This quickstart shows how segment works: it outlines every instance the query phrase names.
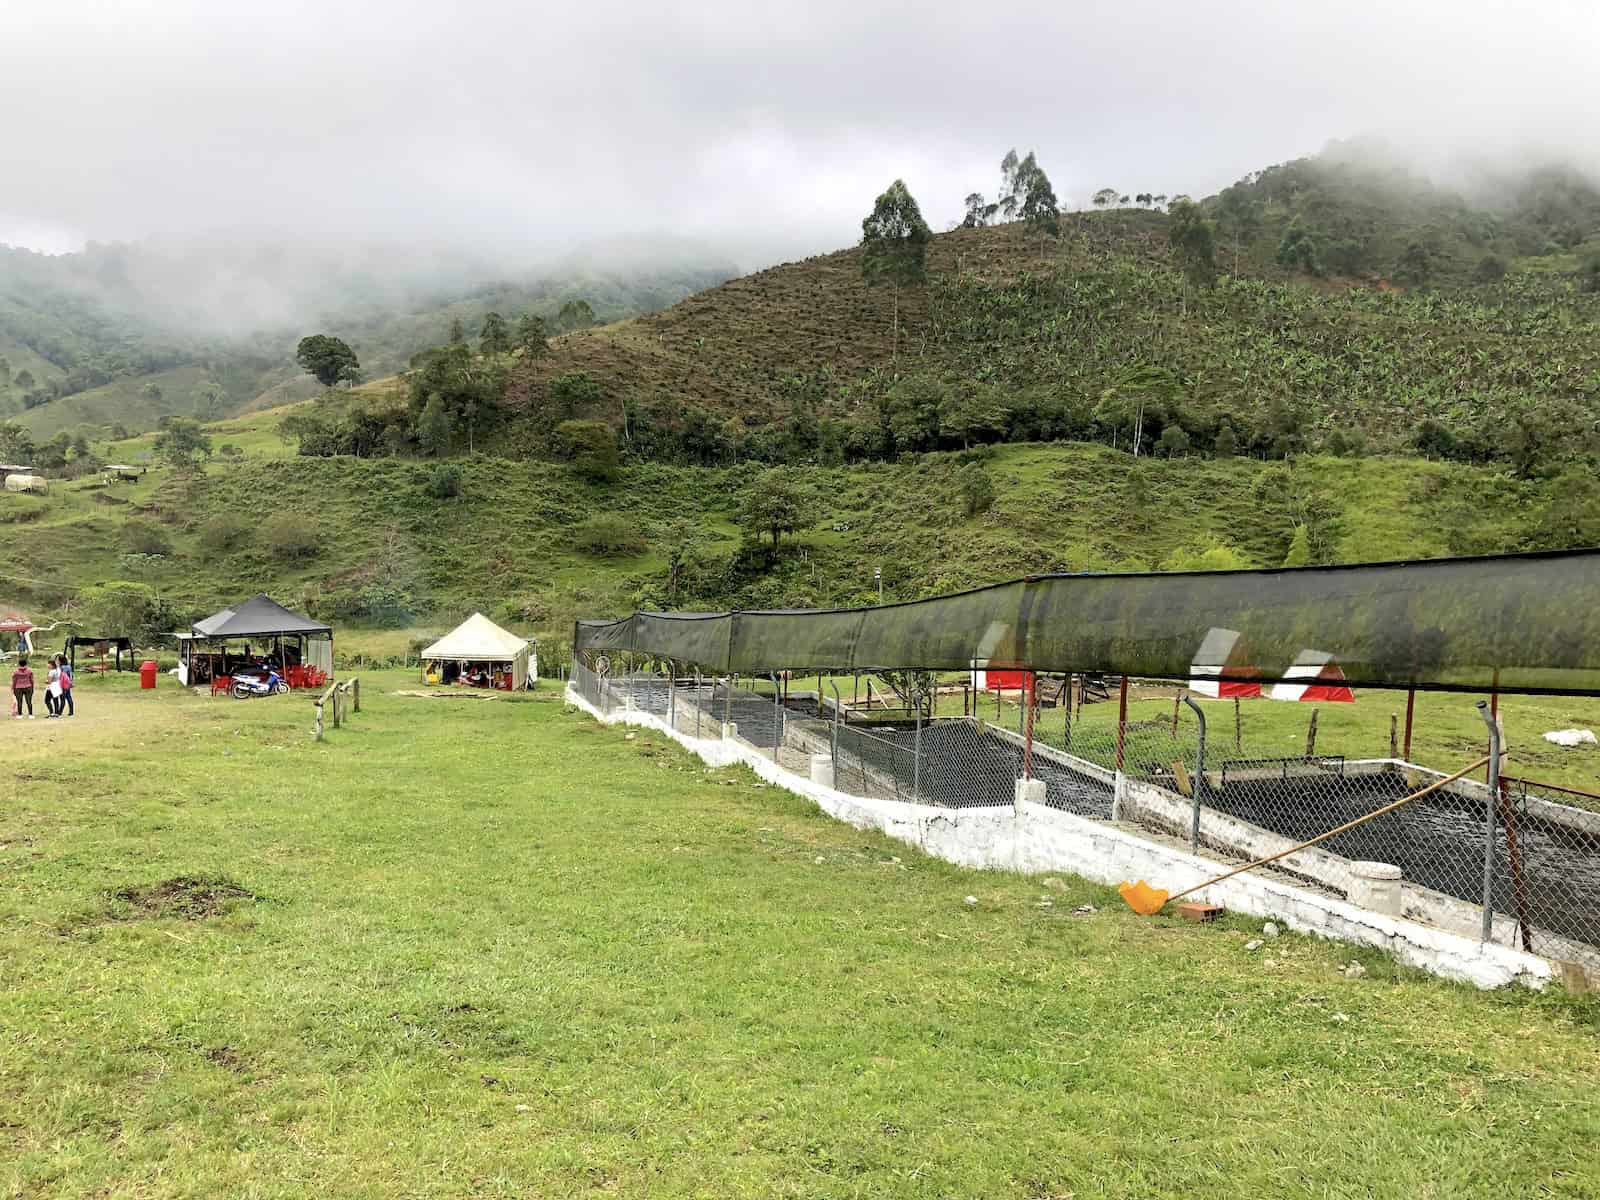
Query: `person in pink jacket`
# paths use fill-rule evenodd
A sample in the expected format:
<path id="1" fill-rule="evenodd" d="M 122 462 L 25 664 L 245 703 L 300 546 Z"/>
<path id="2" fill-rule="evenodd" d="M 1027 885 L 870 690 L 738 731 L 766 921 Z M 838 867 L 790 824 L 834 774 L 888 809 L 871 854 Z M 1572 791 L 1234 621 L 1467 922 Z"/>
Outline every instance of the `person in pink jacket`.
<path id="1" fill-rule="evenodd" d="M 33 697 L 35 686 L 34 675 L 25 656 L 19 659 L 18 665 L 13 672 L 11 680 L 16 718 L 21 719 L 25 707 L 28 719 L 33 719 Z"/>

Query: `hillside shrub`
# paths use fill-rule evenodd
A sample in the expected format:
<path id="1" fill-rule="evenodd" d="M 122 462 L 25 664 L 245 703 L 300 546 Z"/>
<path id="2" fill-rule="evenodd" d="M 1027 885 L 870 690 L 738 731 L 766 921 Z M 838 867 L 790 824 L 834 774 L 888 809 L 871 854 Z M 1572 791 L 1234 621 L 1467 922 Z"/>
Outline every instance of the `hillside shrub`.
<path id="1" fill-rule="evenodd" d="M 598 421 L 564 421 L 556 428 L 556 444 L 559 455 L 571 462 L 580 475 L 595 482 L 609 482 L 616 477 L 620 462 L 615 433 L 606 423 Z"/>
<path id="2" fill-rule="evenodd" d="M 443 500 L 458 497 L 463 493 L 463 474 L 459 465 L 452 463 L 438 465 L 430 475 L 426 488 L 427 494 L 434 499 Z"/>
<path id="3" fill-rule="evenodd" d="M 646 549 L 646 543 L 633 523 L 619 515 L 607 514 L 588 519 L 574 530 L 574 544 L 581 552 L 598 557 L 625 557 L 640 554 Z"/>
<path id="4" fill-rule="evenodd" d="M 958 491 L 966 516 L 972 517 L 988 511 L 993 505 L 996 498 L 996 490 L 991 475 L 980 465 L 973 463 L 962 467 L 958 473 Z"/>
<path id="5" fill-rule="evenodd" d="M 212 553 L 224 553 L 236 550 L 248 542 L 253 523 L 241 515 L 231 512 L 223 512 L 205 522 L 200 528 L 199 539 L 202 546 Z"/>
<path id="6" fill-rule="evenodd" d="M 150 522 L 139 520 L 130 520 L 124 525 L 122 539 L 124 553 L 143 555 L 169 555 L 172 551 L 171 543 L 164 531 Z"/>
<path id="7" fill-rule="evenodd" d="M 129 581 L 119 581 L 84 588 L 79 595 L 81 616 L 79 623 L 82 632 L 101 635 L 130 637 L 137 647 L 152 643 L 180 623 L 170 605 L 148 585 Z"/>
<path id="8" fill-rule="evenodd" d="M 297 562 L 313 557 L 323 546 L 321 526 L 313 516 L 292 512 L 281 512 L 270 517 L 261 525 L 261 541 L 266 550 L 275 558 L 284 562 Z"/>

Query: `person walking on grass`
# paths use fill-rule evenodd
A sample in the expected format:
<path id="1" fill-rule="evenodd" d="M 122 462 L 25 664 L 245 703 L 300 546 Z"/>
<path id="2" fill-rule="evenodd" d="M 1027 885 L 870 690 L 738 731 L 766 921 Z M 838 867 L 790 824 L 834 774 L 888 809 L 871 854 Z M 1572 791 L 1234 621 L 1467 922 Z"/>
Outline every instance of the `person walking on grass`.
<path id="1" fill-rule="evenodd" d="M 49 667 L 45 692 L 45 704 L 47 711 L 47 719 L 60 717 L 61 693 L 60 670 L 57 658 L 53 656 L 46 661 Z"/>
<path id="2" fill-rule="evenodd" d="M 26 710 L 28 719 L 33 719 L 33 696 L 35 684 L 33 672 L 29 666 L 26 656 L 21 656 L 12 675 L 11 683 L 14 699 L 15 719 L 22 719 L 24 707 Z"/>
<path id="3" fill-rule="evenodd" d="M 58 703 L 58 713 L 64 705 L 66 716 L 70 717 L 75 715 L 75 707 L 72 694 L 73 682 L 73 674 L 67 655 L 58 655 L 58 663 L 61 674 L 61 697 Z"/>

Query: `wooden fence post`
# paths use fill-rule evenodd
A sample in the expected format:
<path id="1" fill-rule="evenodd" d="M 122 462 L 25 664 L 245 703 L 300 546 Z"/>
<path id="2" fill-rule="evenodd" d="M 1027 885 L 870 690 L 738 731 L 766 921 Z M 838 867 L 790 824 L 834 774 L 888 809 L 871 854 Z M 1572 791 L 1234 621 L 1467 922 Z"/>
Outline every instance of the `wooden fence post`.
<path id="1" fill-rule="evenodd" d="M 359 712 L 361 707 L 360 698 L 359 677 L 353 677 L 350 682 L 354 712 Z"/>
<path id="2" fill-rule="evenodd" d="M 1313 707 L 1308 725 L 1305 755 L 1307 759 L 1314 758 L 1319 709 Z"/>

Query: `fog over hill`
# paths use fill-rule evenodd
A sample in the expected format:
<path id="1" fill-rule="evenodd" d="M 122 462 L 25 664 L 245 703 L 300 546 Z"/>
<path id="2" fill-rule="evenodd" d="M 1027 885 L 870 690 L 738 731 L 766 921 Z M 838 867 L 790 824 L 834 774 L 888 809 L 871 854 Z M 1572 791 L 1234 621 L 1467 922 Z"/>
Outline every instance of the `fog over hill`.
<path id="1" fill-rule="evenodd" d="M 1594 165 L 1600 74 L 1591 69 L 1600 9 L 1572 0 L 1521 8 L 1482 0 L 1351 1 L 1337 6 L 1210 0 L 1179 6 L 1156 0 L 991 6 L 732 3 L 568 6 L 558 11 L 501 0 L 274 0 L 218 5 L 197 0 L 16 0 L 0 9 L 0 123 L 12 164 L 0 203 L 0 240 L 59 250 L 104 241 L 226 232 L 232 240 L 338 239 L 548 257 L 575 241 L 651 229 L 710 239 L 747 269 L 852 242 L 872 195 L 903 176 L 937 228 L 959 214 L 962 195 L 992 187 L 995 163 L 1009 144 L 1035 148 L 1068 206 L 1084 204 L 1096 188 L 1210 193 L 1258 166 L 1318 151 L 1332 138 L 1378 133 L 1433 163 L 1515 152 Z"/>

